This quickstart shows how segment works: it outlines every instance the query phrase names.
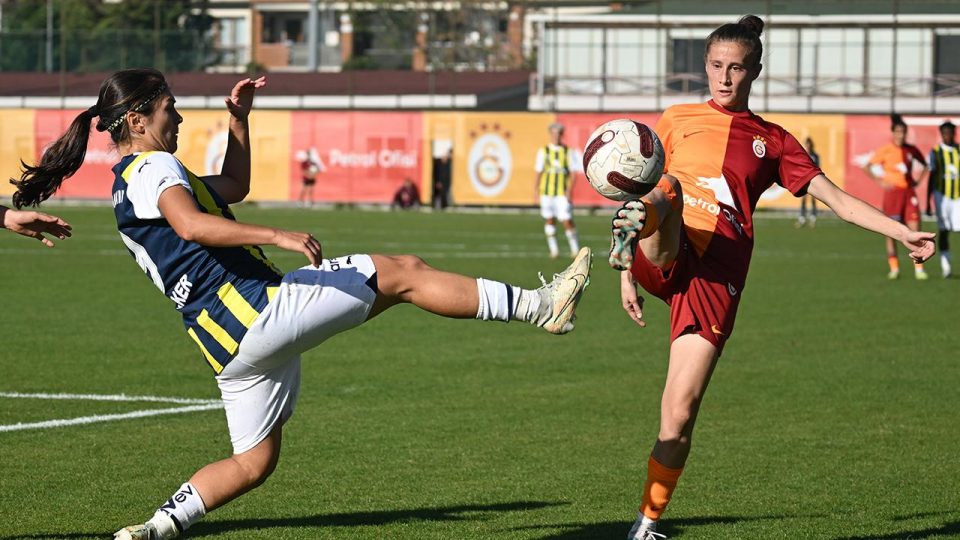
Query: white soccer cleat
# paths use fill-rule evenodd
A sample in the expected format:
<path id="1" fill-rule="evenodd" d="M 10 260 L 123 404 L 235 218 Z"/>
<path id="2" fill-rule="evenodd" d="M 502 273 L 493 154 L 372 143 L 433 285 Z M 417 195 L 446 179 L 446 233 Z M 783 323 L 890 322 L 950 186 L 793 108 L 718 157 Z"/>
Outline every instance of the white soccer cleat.
<path id="1" fill-rule="evenodd" d="M 135 525 L 126 527 L 114 533 L 114 540 L 168 540 L 173 539 L 179 536 L 179 531 L 173 520 L 168 516 L 160 512 L 144 524 Z"/>
<path id="2" fill-rule="evenodd" d="M 617 212 L 612 222 L 612 237 L 609 258 L 609 265 L 617 271 L 625 271 L 631 267 L 636 246 L 640 231 L 643 227 L 646 219 L 645 203 L 641 200 L 627 201 Z"/>
<path id="3" fill-rule="evenodd" d="M 656 525 L 656 522 L 644 524 L 643 518 L 643 514 L 639 513 L 635 522 L 628 533 L 627 540 L 663 540 L 667 538 L 664 534 L 657 533 L 655 529 Z"/>
<path id="4" fill-rule="evenodd" d="M 592 259 L 592 252 L 589 247 L 585 247 L 580 250 L 572 263 L 563 271 L 554 275 L 554 279 L 549 283 L 544 282 L 543 286 L 537 289 L 541 302 L 533 323 L 554 334 L 563 334 L 572 330 L 575 311 L 584 289 L 589 283 L 589 277 Z"/>
<path id="5" fill-rule="evenodd" d="M 152 524 L 140 524 L 138 525 L 128 526 L 114 533 L 114 540 L 160 540 L 160 537 Z"/>

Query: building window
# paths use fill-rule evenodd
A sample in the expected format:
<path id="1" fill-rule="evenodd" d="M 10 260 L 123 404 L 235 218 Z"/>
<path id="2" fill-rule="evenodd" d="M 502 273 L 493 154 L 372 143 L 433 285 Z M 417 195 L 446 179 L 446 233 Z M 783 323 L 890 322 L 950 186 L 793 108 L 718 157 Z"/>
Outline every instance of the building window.
<path id="1" fill-rule="evenodd" d="M 666 85 L 668 89 L 680 93 L 700 93 L 708 87 L 705 82 L 704 61 L 704 55 L 706 40 L 701 38 L 673 38 L 669 62 L 671 68 Z"/>

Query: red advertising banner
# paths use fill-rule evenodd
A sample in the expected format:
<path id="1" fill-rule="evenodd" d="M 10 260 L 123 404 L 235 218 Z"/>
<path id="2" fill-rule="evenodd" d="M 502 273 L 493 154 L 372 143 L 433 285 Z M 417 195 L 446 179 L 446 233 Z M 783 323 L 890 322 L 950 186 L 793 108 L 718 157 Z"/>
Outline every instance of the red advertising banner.
<path id="1" fill-rule="evenodd" d="M 389 203 L 406 177 L 419 183 L 423 173 L 421 113 L 305 111 L 296 111 L 291 114 L 291 141 L 286 158 L 290 164 L 290 200 L 297 200 L 302 184 L 303 159 L 308 159 L 317 172 L 313 198 L 320 201 L 372 202 Z"/>
<path id="2" fill-rule="evenodd" d="M 114 176 L 111 169 L 119 160 L 108 134 L 91 129 L 87 150 L 83 164 L 75 174 L 64 182 L 55 197 L 63 198 L 96 199 L 110 200 Z M 62 135 L 81 111 L 77 110 L 53 110 L 37 109 L 35 115 L 35 120 L 36 156 L 23 156 L 24 160 L 30 162 L 37 162 L 46 148 Z"/>

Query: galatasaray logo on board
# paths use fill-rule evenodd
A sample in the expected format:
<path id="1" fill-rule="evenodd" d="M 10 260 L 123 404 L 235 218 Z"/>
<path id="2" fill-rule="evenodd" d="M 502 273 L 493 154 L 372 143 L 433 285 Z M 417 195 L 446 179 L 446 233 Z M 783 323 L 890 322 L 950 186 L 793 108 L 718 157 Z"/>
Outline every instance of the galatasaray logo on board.
<path id="1" fill-rule="evenodd" d="M 500 194 L 508 185 L 512 169 L 512 154 L 506 139 L 510 138 L 510 132 L 501 131 L 499 124 L 489 125 L 482 123 L 478 130 L 469 132 L 473 142 L 468 155 L 468 169 L 471 182 L 475 190 L 480 194 L 487 197 L 494 197 Z"/>

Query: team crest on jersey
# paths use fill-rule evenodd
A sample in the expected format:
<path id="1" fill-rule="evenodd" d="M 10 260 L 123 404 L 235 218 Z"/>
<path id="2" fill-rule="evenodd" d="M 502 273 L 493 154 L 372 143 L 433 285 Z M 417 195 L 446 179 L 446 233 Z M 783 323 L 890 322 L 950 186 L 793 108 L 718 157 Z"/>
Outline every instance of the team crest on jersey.
<path id="1" fill-rule="evenodd" d="M 755 135 L 753 140 L 752 147 L 754 153 L 757 158 L 761 158 L 765 157 L 766 153 L 766 143 L 765 139 L 761 136 Z"/>

